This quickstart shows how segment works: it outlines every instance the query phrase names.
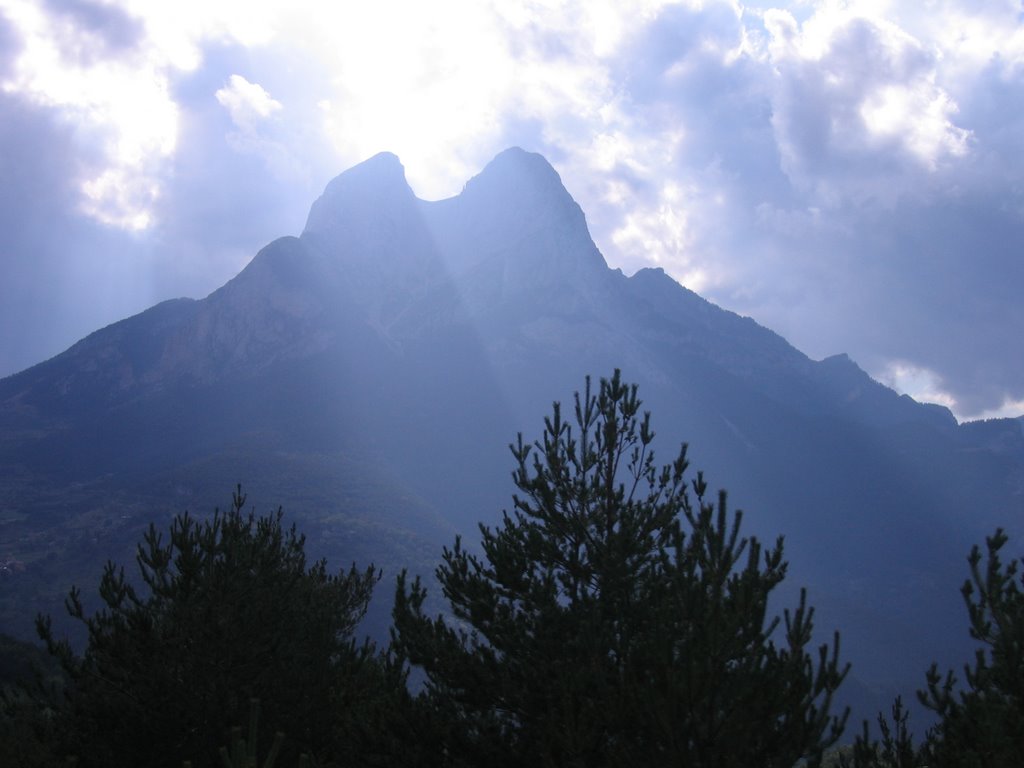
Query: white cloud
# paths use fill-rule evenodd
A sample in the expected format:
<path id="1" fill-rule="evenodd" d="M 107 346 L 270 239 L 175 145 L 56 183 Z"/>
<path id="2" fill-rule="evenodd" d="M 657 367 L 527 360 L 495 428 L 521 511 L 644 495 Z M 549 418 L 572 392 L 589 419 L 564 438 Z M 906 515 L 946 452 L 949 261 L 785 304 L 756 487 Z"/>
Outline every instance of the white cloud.
<path id="1" fill-rule="evenodd" d="M 269 39 L 275 7 L 273 2 L 183 0 L 171 4 L 134 0 L 115 0 L 95 6 L 97 10 L 124 25 L 137 25 L 138 37 L 129 45 L 110 47 L 99 30 L 57 5 L 48 8 L 30 0 L 0 0 L 0 11 L 20 40 L 21 48 L 1 89 L 59 113 L 82 136 L 81 210 L 107 225 L 130 230 L 146 229 L 152 222 L 166 169 L 177 148 L 180 109 L 172 94 L 173 79 L 178 73 L 196 69 L 202 61 L 202 46 L 210 41 L 234 41 L 252 45 Z"/>
<path id="2" fill-rule="evenodd" d="M 886 11 L 913 34 L 928 41 L 943 54 L 940 65 L 944 81 L 954 89 L 969 88 L 972 80 L 984 69 L 996 64 L 1003 76 L 1009 76 L 1024 63 L 1024 28 L 1021 24 L 1021 6 L 1019 0 L 989 0 L 977 4 L 960 0 L 931 0 L 924 11 L 916 5 L 894 2 Z"/>
<path id="3" fill-rule="evenodd" d="M 969 151 L 971 131 L 955 123 L 958 105 L 937 79 L 942 52 L 914 37 L 889 19 L 877 17 L 863 4 L 825 2 L 801 25 L 788 11 L 767 11 L 763 18 L 770 38 L 766 49 L 777 78 L 773 120 L 785 170 L 796 183 L 819 194 L 823 205 L 838 205 L 847 199 L 888 201 L 919 189 L 921 171 L 932 172 L 945 162 L 963 157 Z"/>
<path id="4" fill-rule="evenodd" d="M 622 251 L 638 253 L 653 264 L 678 268 L 688 262 L 687 252 L 691 239 L 687 205 L 695 190 L 691 189 L 685 190 L 678 185 L 670 183 L 663 188 L 656 204 L 650 208 L 631 206 L 631 210 L 626 214 L 624 224 L 612 233 L 612 240 Z"/>
<path id="5" fill-rule="evenodd" d="M 111 0 L 112 4 L 122 8 L 133 17 L 141 20 L 145 29 L 145 45 L 151 56 L 169 70 L 193 71 L 203 63 L 203 47 L 210 43 L 237 43 L 247 47 L 256 47 L 267 43 L 274 38 L 279 20 L 280 4 L 272 0 L 176 0 L 172 3 L 153 2 L 149 0 Z"/>
<path id="6" fill-rule="evenodd" d="M 941 376 L 934 371 L 905 361 L 890 361 L 882 370 L 875 373 L 874 378 L 899 393 L 908 395 L 919 402 L 940 404 L 957 413 L 957 401 L 949 392 L 945 391 Z"/>
<path id="7" fill-rule="evenodd" d="M 941 157 L 960 157 L 967 153 L 970 132 L 954 125 L 950 119 L 959 109 L 946 93 L 926 82 L 909 85 L 888 84 L 878 87 L 861 102 L 860 114 L 869 132 L 876 137 L 900 143 L 929 170 L 935 170 Z"/>
<path id="8" fill-rule="evenodd" d="M 229 113 L 234 124 L 240 129 L 247 132 L 254 131 L 257 123 L 269 117 L 283 108 L 281 103 L 276 100 L 259 84 L 252 83 L 240 75 L 234 74 L 230 77 L 228 85 L 216 91 L 215 96 L 217 100 Z"/>
<path id="9" fill-rule="evenodd" d="M 0 9 L 21 36 L 22 48 L 1 88 L 7 93 L 20 95 L 44 107 L 55 109 L 68 121 L 77 125 L 80 133 L 98 144 L 100 160 L 90 167 L 81 183 L 83 210 L 106 224 L 129 229 L 141 229 L 149 224 L 149 211 L 159 189 L 152 181 L 153 166 L 171 155 L 176 145 L 178 110 L 169 93 L 166 75 L 146 54 L 134 49 L 114 55 L 104 51 L 96 35 L 56 15 L 47 16 L 35 3 L 16 0 L 1 0 Z"/>
<path id="10" fill-rule="evenodd" d="M 1024 399 L 1015 399 L 1007 397 L 1002 403 L 1000 407 L 988 409 L 979 413 L 967 416 L 964 420 L 980 420 L 1002 418 L 1015 418 L 1024 417 Z"/>

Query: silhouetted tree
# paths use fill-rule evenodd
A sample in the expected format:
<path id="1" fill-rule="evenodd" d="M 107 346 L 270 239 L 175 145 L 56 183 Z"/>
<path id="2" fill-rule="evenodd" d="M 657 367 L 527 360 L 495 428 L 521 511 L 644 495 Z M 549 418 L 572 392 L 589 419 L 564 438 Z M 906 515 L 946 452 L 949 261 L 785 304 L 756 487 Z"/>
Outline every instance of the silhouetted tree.
<path id="1" fill-rule="evenodd" d="M 891 711 L 892 723 L 880 712 L 877 721 L 881 736 L 880 742 L 871 739 L 868 721 L 863 721 L 863 732 L 857 736 L 849 756 L 843 756 L 838 763 L 841 768 L 924 768 L 928 763 L 925 750 L 914 746 L 913 734 L 909 727 L 909 713 L 904 706 L 901 697 L 895 697 Z"/>
<path id="2" fill-rule="evenodd" d="M 804 601 L 781 617 L 767 618 L 768 597 L 786 572 L 781 538 L 771 550 L 739 535 L 741 515 L 728 513 L 724 491 L 711 503 L 702 474 L 688 482 L 685 444 L 671 465 L 655 466 L 649 414 L 641 415 L 636 387 L 622 383 L 618 370 L 594 395 L 588 377 L 584 393 L 575 396 L 575 419 L 569 423 L 557 402 L 539 443 L 511 445 L 516 462 L 513 507 L 495 530 L 481 525 L 482 557 L 467 550 L 458 538 L 436 573 L 452 615 L 431 618 L 424 613 L 425 586 L 402 573 L 397 586 L 392 647 L 426 675 L 425 697 L 433 702 L 439 751 L 451 765 L 581 765 L 791 766 L 804 757 L 814 764 L 840 734 L 846 717 L 830 715 L 832 696 L 847 672 L 838 662 L 838 640 L 809 655 L 813 612 Z"/>
<path id="3" fill-rule="evenodd" d="M 934 663 L 927 673 L 926 689 L 918 694 L 923 704 L 937 713 L 940 719 L 929 740 L 930 764 L 937 766 L 1019 766 L 1024 758 L 1024 590 L 1024 577 L 1017 571 L 1021 561 L 1013 560 L 1004 566 L 999 553 L 1009 539 L 1001 529 L 986 539 L 987 555 L 983 568 L 981 549 L 975 545 L 968 559 L 971 575 L 961 590 L 968 611 L 971 638 L 981 643 L 973 664 L 964 666 L 965 689 L 958 691 L 958 680 L 951 670 L 943 677 Z"/>
<path id="4" fill-rule="evenodd" d="M 52 747 L 56 740 L 53 718 L 52 693 L 61 686 L 62 679 L 59 665 L 40 647 L 0 634 L 0 764 L 6 768 L 40 768 L 59 764 Z"/>
<path id="5" fill-rule="evenodd" d="M 60 659 L 70 681 L 58 711 L 63 736 L 60 751 L 77 756 L 80 765 L 175 765 L 188 758 L 194 765 L 214 764 L 230 725 L 246 721 L 251 697 L 260 699 L 270 739 L 275 729 L 286 733 L 285 763 L 299 750 L 316 756 L 335 756 L 356 750 L 351 741 L 361 738 L 362 716 L 371 716 L 374 697 L 380 698 L 382 677 L 393 690 L 403 687 L 404 678 L 397 669 L 392 675 L 370 645 L 357 645 L 352 636 L 379 577 L 373 568 L 329 574 L 323 561 L 307 565 L 303 538 L 293 527 L 284 530 L 281 513 L 258 517 L 243 513 L 245 499 L 239 487 L 229 511 L 215 513 L 210 521 L 199 522 L 187 513 L 174 518 L 166 541 L 152 524 L 137 551 L 141 583 L 128 580 L 123 568 L 108 562 L 98 586 L 104 607 L 92 616 L 85 616 L 79 590 L 73 587 L 67 602 L 70 613 L 89 633 L 85 651 L 80 657 L 68 643 L 54 638 L 49 617 L 38 618 L 38 630 L 51 652 Z M 366 703 L 371 713 L 354 709 Z"/>
<path id="6" fill-rule="evenodd" d="M 961 589 L 969 617 L 971 638 L 981 643 L 972 665 L 964 665 L 964 688 L 952 670 L 942 675 L 934 663 L 926 674 L 926 688 L 918 692 L 919 701 L 940 718 L 915 749 L 904 718 L 894 707 L 892 727 L 879 715 L 882 743 L 871 741 L 866 722 L 854 748 L 853 768 L 955 768 L 1008 768 L 1021 765 L 1024 753 L 1024 582 L 1016 560 L 1004 565 L 999 553 L 1009 540 L 1001 529 L 986 539 L 987 555 L 983 566 L 981 548 L 974 546 L 968 558 L 970 576 Z"/>

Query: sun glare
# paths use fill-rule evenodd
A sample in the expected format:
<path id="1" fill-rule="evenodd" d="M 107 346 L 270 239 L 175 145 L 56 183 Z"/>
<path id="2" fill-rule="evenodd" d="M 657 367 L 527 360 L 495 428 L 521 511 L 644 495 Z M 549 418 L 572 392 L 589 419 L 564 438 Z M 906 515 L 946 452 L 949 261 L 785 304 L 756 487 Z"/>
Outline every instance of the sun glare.
<path id="1" fill-rule="evenodd" d="M 357 162 L 385 149 L 397 153 L 407 168 L 412 186 L 422 197 L 445 197 L 458 191 L 468 171 L 480 162 L 473 154 L 460 162 L 467 148 L 499 130 L 498 115 L 504 110 L 515 75 L 504 38 L 484 4 L 456 1 L 444 14 L 432 5 L 392 3 L 364 4 L 356 7 L 330 4 L 310 4 L 302 10 L 313 15 L 315 23 L 294 18 L 288 24 L 301 26 L 307 52 L 330 76 L 330 91 L 318 100 L 326 132 L 344 164 Z"/>

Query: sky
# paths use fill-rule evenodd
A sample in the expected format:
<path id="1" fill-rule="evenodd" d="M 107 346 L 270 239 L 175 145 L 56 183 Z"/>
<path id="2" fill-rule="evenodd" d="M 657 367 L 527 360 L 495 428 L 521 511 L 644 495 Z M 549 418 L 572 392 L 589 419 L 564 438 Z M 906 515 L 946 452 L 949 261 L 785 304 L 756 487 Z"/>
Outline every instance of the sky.
<path id="1" fill-rule="evenodd" d="M 815 359 L 846 352 L 873 377 L 920 400 L 945 404 L 961 419 L 1024 414 L 1024 13 L 1021 1 L 983 0 L 733 2 L 458 0 L 423 2 L 272 0 L 0 0 L 0 377 L 57 354 L 88 333 L 170 297 L 207 295 L 233 276 L 272 238 L 301 232 L 310 205 L 333 176 L 382 150 L 399 154 L 414 192 L 423 199 L 449 198 L 501 150 L 513 145 L 544 154 L 585 212 L 593 236 L 609 265 L 628 274 L 655 265 L 721 307 L 755 318 Z"/>

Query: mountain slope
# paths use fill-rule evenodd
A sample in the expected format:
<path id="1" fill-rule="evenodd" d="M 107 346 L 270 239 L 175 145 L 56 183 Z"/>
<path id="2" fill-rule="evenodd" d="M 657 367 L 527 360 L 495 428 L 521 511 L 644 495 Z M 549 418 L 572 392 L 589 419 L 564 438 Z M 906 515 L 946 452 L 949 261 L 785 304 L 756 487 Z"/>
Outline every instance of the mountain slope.
<path id="1" fill-rule="evenodd" d="M 771 538 L 784 533 L 791 565 L 788 590 L 807 584 L 823 630 L 840 629 L 864 691 L 892 683 L 917 685 L 928 662 L 958 663 L 967 648 L 957 591 L 967 548 L 999 523 L 1019 533 L 1024 494 L 1024 435 L 1019 420 L 960 426 L 945 409 L 918 404 L 877 384 L 844 355 L 814 362 L 765 327 L 714 306 L 655 269 L 628 276 L 609 268 L 587 232 L 585 216 L 544 158 L 513 148 L 496 157 L 458 196 L 433 203 L 416 198 L 395 155 L 380 154 L 334 179 L 313 206 L 303 234 L 269 243 L 237 277 L 204 299 L 170 301 L 92 334 L 59 356 L 0 382 L 0 513 L 5 557 L 21 565 L 0 581 L 0 630 L 26 635 L 35 609 L 57 612 L 68 583 L 93 584 L 105 556 L 128 562 L 143 525 L 186 509 L 205 514 L 241 480 L 260 507 L 282 504 L 310 534 L 312 549 L 340 565 L 354 559 L 386 566 L 386 584 L 404 564 L 425 573 L 457 530 L 473 541 L 475 522 L 494 523 L 511 496 L 509 443 L 518 431 L 536 437 L 553 398 L 567 400 L 588 375 L 608 375 L 616 366 L 639 385 L 666 459 L 680 441 L 690 441 L 692 462 L 746 510 L 746 531 Z M 378 600 L 377 628 L 386 623 L 386 601 Z"/>

